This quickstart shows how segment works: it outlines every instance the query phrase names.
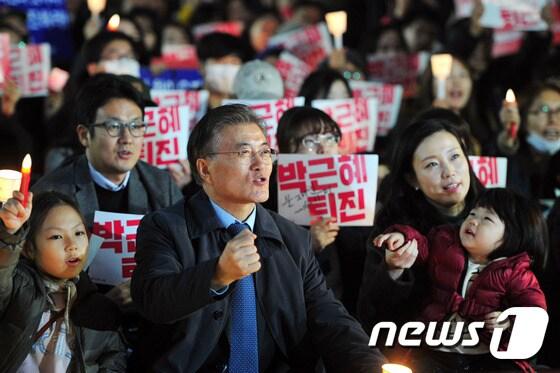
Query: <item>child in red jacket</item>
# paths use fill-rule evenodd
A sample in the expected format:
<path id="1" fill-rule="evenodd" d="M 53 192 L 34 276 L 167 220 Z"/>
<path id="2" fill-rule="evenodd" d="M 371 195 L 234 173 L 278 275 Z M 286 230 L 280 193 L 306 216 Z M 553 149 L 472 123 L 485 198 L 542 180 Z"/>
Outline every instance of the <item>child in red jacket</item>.
<path id="1" fill-rule="evenodd" d="M 432 282 L 430 295 L 419 318 L 423 322 L 438 321 L 452 321 L 452 333 L 459 322 L 485 321 L 485 331 L 481 332 L 481 342 L 475 347 L 465 347 L 460 344 L 449 347 L 423 348 L 418 355 L 416 371 L 425 371 L 417 368 L 429 366 L 429 371 L 444 372 L 471 370 L 485 371 L 499 369 L 513 362 L 496 360 L 490 355 L 489 344 L 491 333 L 496 327 L 509 328 L 509 322 L 497 323 L 499 313 L 511 307 L 539 307 L 546 309 L 545 297 L 531 268 L 543 268 L 548 244 L 546 225 L 540 211 L 526 199 L 506 189 L 489 189 L 482 194 L 471 212 L 459 228 L 454 226 L 443 226 L 435 228 L 425 237 L 411 227 L 395 225 L 389 228 L 386 233 L 376 237 L 373 242 L 378 247 L 386 245 L 387 264 L 393 257 L 403 270 L 415 263 L 426 266 Z M 515 364 L 524 369 L 530 366 L 525 362 L 516 360 Z M 466 339 L 470 339 L 466 326 L 462 329 Z"/>

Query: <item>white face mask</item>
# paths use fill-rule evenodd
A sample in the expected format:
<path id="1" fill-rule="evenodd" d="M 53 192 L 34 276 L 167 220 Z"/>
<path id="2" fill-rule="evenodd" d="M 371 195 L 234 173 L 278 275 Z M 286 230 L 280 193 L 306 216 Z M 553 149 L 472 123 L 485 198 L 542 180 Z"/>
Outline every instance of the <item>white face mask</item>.
<path id="1" fill-rule="evenodd" d="M 237 73 L 240 68 L 240 65 L 226 64 L 207 64 L 206 67 L 205 81 L 207 85 L 210 90 L 230 95 L 233 93 L 233 84 L 235 77 Z"/>
<path id="2" fill-rule="evenodd" d="M 104 60 L 100 61 L 100 65 L 104 67 L 105 72 L 110 73 L 117 75 L 130 75 L 139 78 L 140 76 L 140 66 L 139 62 L 133 59 L 129 58 L 122 58 L 115 60 Z"/>
<path id="3" fill-rule="evenodd" d="M 529 134 L 527 137 L 527 142 L 537 150 L 543 153 L 547 153 L 551 155 L 554 154 L 560 150 L 560 140 L 554 141 L 548 140 L 537 134 L 533 132 L 529 132 Z"/>

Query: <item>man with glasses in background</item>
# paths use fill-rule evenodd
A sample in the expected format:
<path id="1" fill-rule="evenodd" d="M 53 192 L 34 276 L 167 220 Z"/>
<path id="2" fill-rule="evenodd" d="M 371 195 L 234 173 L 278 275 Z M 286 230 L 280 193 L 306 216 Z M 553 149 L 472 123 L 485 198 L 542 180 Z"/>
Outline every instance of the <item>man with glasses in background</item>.
<path id="1" fill-rule="evenodd" d="M 129 83 L 116 75 L 108 74 L 99 74 L 89 79 L 77 95 L 74 113 L 78 139 L 85 149 L 85 154 L 78 156 L 40 179 L 32 188 L 34 193 L 46 190 L 56 190 L 74 197 L 91 231 L 95 210 L 135 214 L 145 214 L 172 204 L 181 198 L 181 193 L 173 182 L 168 173 L 139 160 L 147 124 L 143 122 L 144 102 L 139 92 Z"/>
<path id="2" fill-rule="evenodd" d="M 264 130 L 255 114 L 245 105 L 227 105 L 210 110 L 195 127 L 190 136 L 187 150 L 193 176 L 203 189 L 191 198 L 146 216 L 138 229 L 136 258 L 137 266 L 132 278 L 132 296 L 141 313 L 155 324 L 147 332 L 133 359 L 132 371 L 169 372 L 218 372 L 241 373 L 274 372 L 314 372 L 320 356 L 328 372 L 380 372 L 383 357 L 377 350 L 368 348 L 368 336 L 328 289 L 313 252 L 309 232 L 261 206 L 269 197 L 269 180 L 276 153 L 267 143 Z"/>

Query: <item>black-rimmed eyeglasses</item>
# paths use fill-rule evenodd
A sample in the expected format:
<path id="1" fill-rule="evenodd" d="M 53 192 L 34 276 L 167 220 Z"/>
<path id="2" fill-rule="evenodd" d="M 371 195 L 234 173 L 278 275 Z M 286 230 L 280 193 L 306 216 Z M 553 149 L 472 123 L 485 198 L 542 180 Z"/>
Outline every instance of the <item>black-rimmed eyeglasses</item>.
<path id="1" fill-rule="evenodd" d="M 256 151 L 252 149 L 247 148 L 243 148 L 237 151 L 220 152 L 216 152 L 208 153 L 207 156 L 211 156 L 225 154 L 235 154 L 240 162 L 245 164 L 249 164 L 258 156 L 261 161 L 268 164 L 272 163 L 276 160 L 277 154 L 276 149 L 267 148 L 263 148 Z"/>
<path id="2" fill-rule="evenodd" d="M 141 120 L 135 120 L 128 123 L 113 119 L 111 119 L 103 122 L 91 124 L 90 127 L 103 127 L 111 137 L 118 137 L 122 132 L 127 127 L 131 135 L 135 137 L 140 137 L 144 135 L 147 127 L 145 123 Z"/>

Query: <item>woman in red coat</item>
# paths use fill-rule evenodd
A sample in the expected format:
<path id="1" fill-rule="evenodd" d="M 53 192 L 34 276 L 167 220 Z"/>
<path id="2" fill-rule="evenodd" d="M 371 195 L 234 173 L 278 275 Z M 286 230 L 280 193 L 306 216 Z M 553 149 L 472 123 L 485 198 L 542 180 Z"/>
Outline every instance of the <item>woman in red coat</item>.
<path id="1" fill-rule="evenodd" d="M 509 327 L 507 320 L 504 325 L 497 323 L 499 313 L 511 307 L 540 307 L 546 309 L 545 298 L 531 266 L 543 268 L 547 246 L 546 225 L 540 211 L 524 198 L 506 189 L 492 189 L 484 192 L 458 230 L 455 226 L 442 226 L 435 228 L 425 237 L 410 226 L 396 225 L 389 228 L 386 233 L 376 237 L 373 243 L 380 248 L 383 244 L 396 258 L 405 252 L 409 255 L 417 255 L 416 261 L 426 266 L 432 283 L 430 294 L 419 317 L 420 321 L 451 321 L 453 325 L 458 327 L 457 322 L 485 321 L 485 329 L 481 334 L 481 342 L 472 348 L 459 345 L 451 347 L 426 348 L 422 350 L 420 366 L 442 366 L 443 371 L 460 370 L 467 367 L 471 370 L 495 370 L 503 365 L 489 354 L 489 344 L 492 330 L 496 327 Z M 527 362 L 518 361 L 519 368 L 528 368 Z M 470 337 L 465 327 L 465 336 Z"/>

